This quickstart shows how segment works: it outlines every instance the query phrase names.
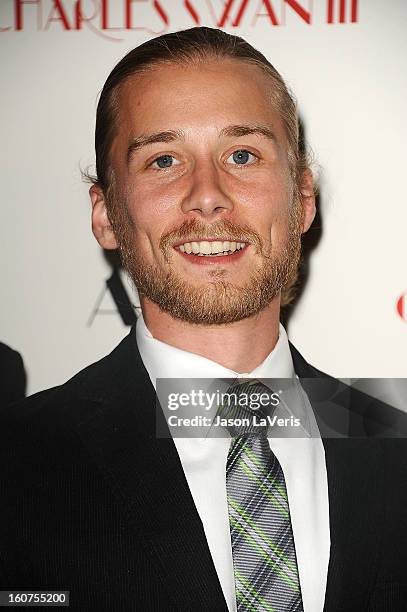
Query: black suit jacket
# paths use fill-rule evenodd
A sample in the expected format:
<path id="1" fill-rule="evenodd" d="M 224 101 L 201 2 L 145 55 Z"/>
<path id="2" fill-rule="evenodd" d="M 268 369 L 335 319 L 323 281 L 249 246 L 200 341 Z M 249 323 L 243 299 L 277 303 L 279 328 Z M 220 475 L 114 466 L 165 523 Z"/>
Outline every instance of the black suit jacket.
<path id="1" fill-rule="evenodd" d="M 71 611 L 145 611 L 226 612 L 227 608 L 207 544 L 202 525 L 189 490 L 173 440 L 155 438 L 155 392 L 139 355 L 134 329 L 110 355 L 79 373 L 64 385 L 33 396 L 0 412 L 0 590 L 70 590 Z M 394 439 L 396 414 L 381 420 L 363 395 L 349 392 L 328 376 L 322 390 L 311 382 L 322 374 L 307 364 L 292 346 L 295 372 L 308 379 L 308 390 L 323 436 L 335 430 L 357 436 L 367 433 L 372 437 L 345 439 L 324 438 L 329 488 L 331 544 L 325 611 L 403 611 L 407 609 L 406 485 L 407 481 L 406 445 L 403 439 Z M 385 439 L 378 437 L 383 431 L 391 436 Z"/>
<path id="2" fill-rule="evenodd" d="M 16 401 L 25 397 L 26 381 L 26 375 L 22 358 L 20 354 L 4 343 L 0 342 L 0 405 L 4 406 L 14 401 Z"/>

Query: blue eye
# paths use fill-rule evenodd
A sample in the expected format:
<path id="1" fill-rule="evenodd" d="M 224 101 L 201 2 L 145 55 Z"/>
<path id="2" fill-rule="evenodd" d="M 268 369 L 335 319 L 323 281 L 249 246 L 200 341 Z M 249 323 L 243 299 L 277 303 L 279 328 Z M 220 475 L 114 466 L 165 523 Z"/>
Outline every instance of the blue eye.
<path id="1" fill-rule="evenodd" d="M 250 160 L 251 164 L 255 159 L 257 159 L 255 155 L 246 150 L 237 150 L 233 152 L 233 153 L 228 159 L 232 158 L 234 163 L 240 165 L 246 165 Z"/>
<path id="2" fill-rule="evenodd" d="M 169 168 L 169 167 L 173 166 L 175 161 L 177 161 L 173 156 L 169 155 L 162 155 L 152 162 L 152 167 L 155 163 L 161 169 Z"/>

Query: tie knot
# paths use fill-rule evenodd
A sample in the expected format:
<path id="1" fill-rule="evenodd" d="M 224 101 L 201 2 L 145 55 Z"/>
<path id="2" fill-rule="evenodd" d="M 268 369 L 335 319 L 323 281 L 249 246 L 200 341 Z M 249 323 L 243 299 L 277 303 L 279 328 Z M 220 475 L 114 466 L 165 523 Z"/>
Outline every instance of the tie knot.
<path id="1" fill-rule="evenodd" d="M 241 379 L 241 381 L 236 382 L 231 385 L 223 396 L 223 403 L 218 410 L 218 415 L 223 419 L 227 420 L 226 427 L 232 437 L 243 436 L 249 436 L 266 437 L 269 424 L 268 420 L 275 408 L 276 404 L 276 394 L 262 383 L 256 379 Z"/>

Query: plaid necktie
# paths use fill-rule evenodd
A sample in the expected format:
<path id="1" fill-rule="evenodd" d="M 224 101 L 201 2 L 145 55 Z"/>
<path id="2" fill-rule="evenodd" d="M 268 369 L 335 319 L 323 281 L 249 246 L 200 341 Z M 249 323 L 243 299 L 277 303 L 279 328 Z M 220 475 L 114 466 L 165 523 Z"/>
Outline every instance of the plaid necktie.
<path id="1" fill-rule="evenodd" d="M 267 437 L 267 426 L 258 424 L 242 425 L 238 424 L 228 428 L 233 437 L 227 460 L 227 475 L 226 479 L 237 607 L 238 611 L 297 612 L 303 611 L 301 592 L 285 481 L 281 466 L 270 449 Z M 254 380 L 228 388 L 228 393 L 236 393 L 237 398 L 259 393 L 272 393 L 266 386 Z M 234 419 L 249 415 L 252 423 L 253 412 L 247 408 L 243 409 L 236 403 L 233 407 L 230 403 L 226 413 Z M 257 422 L 266 415 L 259 410 L 255 410 Z"/>

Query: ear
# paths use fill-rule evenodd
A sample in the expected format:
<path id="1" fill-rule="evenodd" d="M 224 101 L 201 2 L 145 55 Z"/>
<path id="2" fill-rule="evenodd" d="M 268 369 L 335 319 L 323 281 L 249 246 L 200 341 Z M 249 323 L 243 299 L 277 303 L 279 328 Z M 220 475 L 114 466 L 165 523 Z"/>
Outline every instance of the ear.
<path id="1" fill-rule="evenodd" d="M 315 200 L 314 183 L 312 172 L 308 169 L 303 172 L 300 188 L 300 195 L 303 211 L 303 226 L 302 233 L 307 232 L 313 222 L 316 212 Z"/>
<path id="2" fill-rule="evenodd" d="M 101 188 L 97 184 L 93 184 L 90 188 L 89 191 L 92 207 L 92 230 L 95 237 L 98 242 L 103 249 L 111 250 L 119 248 L 108 218 L 104 194 Z"/>

